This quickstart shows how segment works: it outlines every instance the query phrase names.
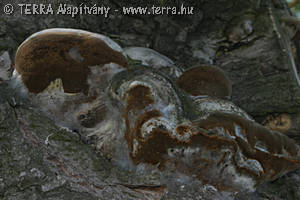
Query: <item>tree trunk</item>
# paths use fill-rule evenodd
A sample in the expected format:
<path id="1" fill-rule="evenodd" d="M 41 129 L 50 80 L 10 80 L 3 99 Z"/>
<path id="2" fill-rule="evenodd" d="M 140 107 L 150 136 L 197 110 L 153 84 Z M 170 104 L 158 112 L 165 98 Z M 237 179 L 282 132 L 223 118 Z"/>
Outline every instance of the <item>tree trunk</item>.
<path id="1" fill-rule="evenodd" d="M 17 47 L 30 35 L 40 30 L 57 27 L 82 29 L 107 35 L 123 47 L 138 46 L 151 48 L 167 56 L 184 69 L 203 64 L 213 64 L 223 69 L 233 84 L 233 94 L 231 100 L 258 121 L 276 130 L 280 125 L 270 123 L 285 114 L 291 121 L 291 126 L 281 131 L 297 140 L 299 139 L 300 101 L 300 89 L 291 70 L 291 54 L 299 66 L 300 47 L 298 30 L 294 30 L 298 25 L 290 16 L 290 12 L 283 0 L 269 1 L 220 0 L 216 1 L 203 0 L 195 1 L 173 1 L 165 0 L 148 2 L 104 0 L 100 3 L 111 8 L 108 18 L 91 14 L 74 16 L 58 14 L 40 15 L 26 14 L 23 6 L 17 5 L 27 1 L 20 1 L 13 3 L 6 1 L 0 3 L 1 10 L 9 2 L 15 7 L 12 14 L 6 15 L 0 10 L 0 68 L 8 65 L 9 59 L 2 59 L 6 62 L 1 64 L 1 59 L 7 50 L 12 61 Z M 93 147 L 84 143 L 77 135 L 57 127 L 52 121 L 38 112 L 36 108 L 9 87 L 7 81 L 1 80 L 0 89 L 0 199 L 124 199 L 283 199 L 300 199 L 300 171 L 294 171 L 272 182 L 259 187 L 256 192 L 250 193 L 227 194 L 219 193 L 210 188 L 204 188 L 198 183 L 187 185 L 174 184 L 166 188 L 158 173 L 141 177 L 136 173 L 124 170 L 116 166 L 100 154 L 95 154 Z M 193 7 L 193 14 L 189 15 L 125 15 L 121 14 L 122 6 L 146 6 L 150 8 L 154 5 L 161 6 Z M 55 0 L 50 2 L 55 13 L 61 3 L 79 7 L 83 5 L 67 0 L 63 2 Z M 91 6 L 97 3 L 87 1 L 81 3 Z M 43 3 L 39 1 L 29 1 L 33 3 Z M 278 26 L 275 22 L 285 22 Z M 289 39 L 282 42 L 282 37 Z M 6 79 L 2 72 L 1 78 Z M 280 19 L 287 17 L 286 21 Z"/>

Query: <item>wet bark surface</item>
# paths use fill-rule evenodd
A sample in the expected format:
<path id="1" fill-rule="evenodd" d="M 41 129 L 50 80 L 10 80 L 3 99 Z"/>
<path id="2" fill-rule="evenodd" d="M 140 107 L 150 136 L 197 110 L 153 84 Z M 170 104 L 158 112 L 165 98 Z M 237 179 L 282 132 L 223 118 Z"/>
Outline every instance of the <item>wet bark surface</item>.
<path id="1" fill-rule="evenodd" d="M 31 34 L 40 30 L 57 27 L 66 28 L 77 28 L 107 35 L 124 47 L 136 46 L 149 47 L 169 57 L 179 66 L 185 69 L 202 64 L 214 64 L 223 69 L 233 83 L 233 92 L 232 101 L 261 123 L 269 115 L 285 113 L 291 117 L 294 125 L 286 134 L 297 140 L 299 132 L 298 126 L 300 106 L 300 90 L 297 86 L 286 60 L 286 56 L 280 47 L 277 35 L 273 25 L 267 3 L 260 1 L 227 0 L 211 1 L 201 1 L 185 1 L 184 6 L 194 6 L 194 15 L 123 15 L 119 13 L 110 13 L 108 18 L 92 15 L 78 15 L 74 17 L 63 15 L 21 15 L 19 6 L 14 1 L 15 11 L 10 15 L 0 14 L 0 55 L 7 51 L 12 61 L 18 45 Z M 295 171 L 262 186 L 254 193 L 231 194 L 219 193 L 210 188 L 204 187 L 197 182 L 180 184 L 171 184 L 167 187 L 158 174 L 142 175 L 121 169 L 95 152 L 92 146 L 86 144 L 74 133 L 61 129 L 46 117 L 42 116 L 36 108 L 9 88 L 7 82 L 0 80 L 0 144 L 0 199 L 6 200 L 33 199 L 160 199 L 300 199 L 300 171 Z M 121 10 L 123 6 L 181 6 L 182 1 L 150 1 L 146 3 L 104 0 L 100 4 Z M 274 1 L 275 11 L 288 17 L 289 13 L 282 1 Z M 77 6 L 81 5 L 70 1 L 48 1 L 55 9 L 60 3 Z M 298 45 L 297 34 L 291 39 L 295 58 L 297 60 Z M 12 1 L 1 1 L 0 9 L 6 4 Z M 82 1 L 88 5 L 94 5 L 94 2 Z M 18 1 L 18 3 L 28 3 L 28 1 Z M 40 1 L 29 1 L 34 4 Z"/>

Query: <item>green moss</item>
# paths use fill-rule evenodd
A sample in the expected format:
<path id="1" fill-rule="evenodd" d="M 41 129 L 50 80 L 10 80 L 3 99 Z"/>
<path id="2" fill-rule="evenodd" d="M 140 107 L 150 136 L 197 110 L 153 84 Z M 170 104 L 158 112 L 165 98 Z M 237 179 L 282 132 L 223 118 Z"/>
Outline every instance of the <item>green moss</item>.
<path id="1" fill-rule="evenodd" d="M 127 57 L 127 61 L 129 68 L 137 66 L 142 65 L 142 61 L 133 59 L 128 56 Z"/>
<path id="2" fill-rule="evenodd" d="M 70 134 L 66 132 L 55 132 L 50 136 L 48 137 L 50 138 L 48 138 L 51 143 L 51 141 L 64 142 L 72 142 L 72 139 L 65 134 Z"/>

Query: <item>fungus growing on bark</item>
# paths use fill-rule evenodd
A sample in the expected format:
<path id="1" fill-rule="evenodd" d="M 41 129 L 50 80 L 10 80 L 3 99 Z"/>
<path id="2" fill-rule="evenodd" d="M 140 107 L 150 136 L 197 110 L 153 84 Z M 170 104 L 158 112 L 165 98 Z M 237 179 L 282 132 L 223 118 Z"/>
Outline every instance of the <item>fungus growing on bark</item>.
<path id="1" fill-rule="evenodd" d="M 188 70 L 183 73 L 178 79 L 176 83 L 178 87 L 182 89 L 189 94 L 196 96 L 208 96 L 222 98 L 231 96 L 232 90 L 231 82 L 230 81 L 225 74 L 220 68 L 213 66 L 198 66 L 200 67 L 195 67 Z"/>
<path id="2" fill-rule="evenodd" d="M 243 110 L 231 102 L 226 100 L 214 98 L 207 97 L 209 98 L 198 98 L 194 100 L 195 108 L 196 111 L 199 118 L 204 119 L 213 114 L 216 112 L 219 112 L 233 114 L 238 115 L 248 120 L 253 121 L 254 121 L 251 116 L 250 116 Z"/>
<path id="3" fill-rule="evenodd" d="M 230 102 L 216 98 L 231 96 L 231 84 L 221 69 L 211 66 L 203 66 L 190 69 L 183 73 L 177 80 L 176 84 L 172 81 L 173 75 L 169 73 L 164 74 L 150 63 L 148 67 L 142 66 L 131 66 L 130 70 L 123 70 L 126 65 L 126 60 L 119 46 L 104 36 L 74 29 L 50 29 L 33 35 L 19 47 L 16 57 L 16 69 L 29 92 L 29 96 L 33 102 L 63 125 L 68 123 L 78 127 L 85 135 L 96 135 L 97 142 L 96 146 L 107 156 L 114 159 L 129 162 L 134 165 L 145 164 L 151 166 L 157 166 L 161 170 L 180 172 L 188 176 L 197 178 L 204 183 L 210 184 L 221 190 L 229 191 L 254 190 L 256 186 L 266 181 L 273 180 L 287 172 L 297 168 L 300 164 L 300 151 L 295 142 L 284 135 L 270 130 L 258 124 L 242 110 Z M 196 98 L 203 95 L 210 96 L 209 98 Z M 71 96 L 66 93 L 77 93 Z"/>
<path id="4" fill-rule="evenodd" d="M 139 116 L 132 127 L 125 133 L 131 136 L 127 138 L 131 148 L 130 153 L 132 161 L 136 164 L 145 163 L 155 165 L 164 170 L 174 170 L 199 179 L 205 183 L 211 184 L 220 190 L 233 191 L 248 190 L 253 191 L 260 184 L 278 178 L 283 174 L 299 167 L 300 163 L 299 157 L 300 153 L 299 148 L 294 141 L 283 135 L 277 132 L 273 132 L 254 122 L 237 115 L 219 112 L 216 112 L 205 119 L 182 124 L 167 120 L 159 110 L 151 110 Z"/>
<path id="5" fill-rule="evenodd" d="M 120 82 L 110 89 L 114 98 L 123 106 L 119 107 L 125 122 L 125 128 L 124 133 L 128 146 L 130 158 L 135 165 L 144 164 L 158 166 L 160 170 L 177 171 L 191 177 L 196 177 L 204 183 L 211 184 L 220 190 L 231 191 L 249 190 L 253 191 L 258 185 L 277 178 L 288 171 L 296 169 L 300 164 L 300 153 L 299 148 L 294 141 L 283 135 L 269 130 L 255 122 L 243 111 L 228 101 L 208 98 L 194 100 L 193 106 L 199 117 L 192 119 L 182 108 L 182 99 L 178 96 L 178 92 L 169 81 L 160 75 L 150 70 L 141 70 L 130 77 L 124 74 Z"/>
<path id="6" fill-rule="evenodd" d="M 35 33 L 25 40 L 19 47 L 16 53 L 15 62 L 15 69 L 21 76 L 22 80 L 29 92 L 35 93 L 39 93 L 46 89 L 51 82 L 57 79 L 61 79 L 62 81 L 64 91 L 68 93 L 88 92 L 88 85 L 87 80 L 90 69 L 89 67 L 97 65 L 101 66 L 105 64 L 114 63 L 126 67 L 126 59 L 122 53 L 122 49 L 115 43 L 107 37 L 99 34 L 92 33 L 87 31 L 72 29 L 66 29 L 57 28 L 53 29 L 49 29 Z"/>
<path id="7" fill-rule="evenodd" d="M 107 110 L 105 91 L 112 76 L 117 73 L 127 68 L 127 61 L 120 46 L 109 38 L 103 35 L 75 29 L 66 29 L 56 28 L 54 29 L 49 29 L 35 33 L 25 40 L 19 47 L 16 53 L 14 77 L 13 81 L 20 82 L 29 98 L 60 125 L 75 129 L 86 128 L 92 128 L 103 121 L 106 115 Z"/>

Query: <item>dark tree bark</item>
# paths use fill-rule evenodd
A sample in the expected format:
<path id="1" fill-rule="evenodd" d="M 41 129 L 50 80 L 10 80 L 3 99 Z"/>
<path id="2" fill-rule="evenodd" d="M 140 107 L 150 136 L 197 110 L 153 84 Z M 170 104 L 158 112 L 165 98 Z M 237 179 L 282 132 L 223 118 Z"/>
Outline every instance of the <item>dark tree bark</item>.
<path id="1" fill-rule="evenodd" d="M 150 1 L 146 3 L 138 1 L 100 1 L 103 5 L 110 6 L 112 10 L 122 10 L 122 6 L 179 6 L 194 7 L 194 15 L 123 15 L 119 12 L 111 12 L 108 18 L 94 15 L 77 15 L 73 17 L 65 15 L 22 15 L 18 3 L 29 3 L 25 0 L 16 2 L 4 1 L 0 3 L 1 10 L 7 3 L 13 4 L 15 9 L 12 14 L 6 15 L 0 10 L 0 54 L 8 52 L 12 61 L 19 45 L 31 34 L 40 30 L 57 27 L 83 29 L 109 36 L 123 47 L 138 46 L 151 48 L 169 57 L 179 66 L 185 69 L 202 64 L 214 64 L 223 69 L 233 83 L 232 101 L 261 123 L 270 124 L 268 116 L 278 116 L 284 114 L 291 120 L 291 125 L 282 132 L 295 139 L 299 139 L 300 101 L 300 89 L 293 77 L 289 55 L 292 55 L 298 65 L 300 46 L 298 39 L 300 34 L 296 28 L 300 26 L 292 18 L 289 10 L 283 0 L 269 1 L 220 0 L 216 1 L 203 0 L 199 1 Z M 194 183 L 189 187 L 175 184 L 167 189 L 157 173 L 141 177 L 136 173 L 125 171 L 114 165 L 100 154 L 95 154 L 93 147 L 82 142 L 79 137 L 59 128 L 50 120 L 41 114 L 25 99 L 8 87 L 8 82 L 3 80 L 0 87 L 0 199 L 112 199 L 260 199 L 300 199 L 300 172 L 295 171 L 261 187 L 254 193 L 233 194 L 225 195 L 208 188 L 204 188 Z M 64 1 L 49 1 L 55 10 L 62 3 L 77 6 L 81 5 L 68 0 Z M 291 48 L 283 49 L 282 42 L 283 36 L 289 39 L 285 43 Z M 89 5 L 93 5 L 97 2 L 81 1 Z M 276 25 L 274 19 L 285 24 Z M 39 1 L 29 1 L 33 3 L 42 3 Z M 278 27 L 280 31 L 281 36 L 278 36 Z"/>

